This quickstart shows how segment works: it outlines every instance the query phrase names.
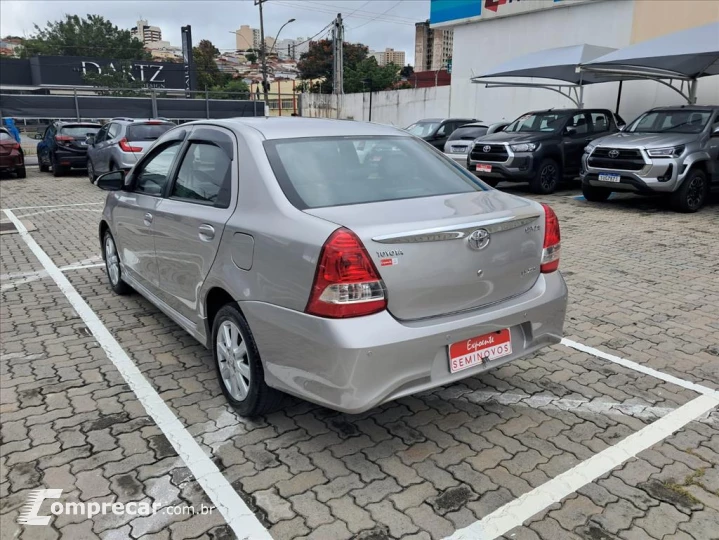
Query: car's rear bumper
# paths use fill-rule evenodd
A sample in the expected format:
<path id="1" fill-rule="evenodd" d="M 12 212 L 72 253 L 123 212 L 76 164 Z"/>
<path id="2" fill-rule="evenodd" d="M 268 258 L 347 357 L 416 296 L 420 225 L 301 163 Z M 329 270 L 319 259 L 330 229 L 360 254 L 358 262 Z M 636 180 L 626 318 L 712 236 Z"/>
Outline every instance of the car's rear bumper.
<path id="1" fill-rule="evenodd" d="M 24 159 L 22 154 L 18 153 L 15 153 L 7 155 L 0 155 L 0 171 L 13 171 L 24 166 Z"/>
<path id="2" fill-rule="evenodd" d="M 262 357 L 267 385 L 327 407 L 349 413 L 360 413 L 384 402 L 476 375 L 560 341 L 566 312 L 567 289 L 561 274 L 541 274 L 532 289 L 514 298 L 480 310 L 423 321 L 399 322 L 386 311 L 370 316 L 340 320 L 322 318 L 260 302 L 242 302 L 240 306 L 248 321 Z M 449 371 L 448 345 L 504 328 L 511 328 L 512 352 L 509 356 L 455 373 Z"/>
<path id="3" fill-rule="evenodd" d="M 74 152 L 70 151 L 56 150 L 55 157 L 61 166 L 66 167 L 84 168 L 87 167 L 87 152 Z"/>

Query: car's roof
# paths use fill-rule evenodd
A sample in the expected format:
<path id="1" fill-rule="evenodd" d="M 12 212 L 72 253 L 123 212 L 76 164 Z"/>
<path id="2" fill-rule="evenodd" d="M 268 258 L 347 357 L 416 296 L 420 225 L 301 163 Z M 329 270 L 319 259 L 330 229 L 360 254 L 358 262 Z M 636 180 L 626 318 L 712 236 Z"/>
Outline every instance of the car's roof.
<path id="1" fill-rule="evenodd" d="M 476 127 L 487 127 L 492 124 L 488 124 L 483 122 L 473 122 L 466 124 L 465 124 L 456 129 L 460 129 Z"/>
<path id="2" fill-rule="evenodd" d="M 276 139 L 333 136 L 400 136 L 411 137 L 408 133 L 393 127 L 379 124 L 346 120 L 335 120 L 314 118 L 292 117 L 241 117 L 222 120 L 197 121 L 197 123 L 210 123 L 236 129 L 246 127 L 254 129 L 265 139 Z"/>
<path id="3" fill-rule="evenodd" d="M 719 105 L 678 105 L 676 106 L 668 106 L 658 107 L 651 109 L 652 111 L 671 110 L 685 110 L 689 111 L 693 110 L 706 111 L 712 111 L 719 108 Z"/>
<path id="4" fill-rule="evenodd" d="M 74 126 L 96 126 L 101 127 L 101 124 L 94 122 L 71 121 L 57 121 L 56 124 L 61 127 Z"/>

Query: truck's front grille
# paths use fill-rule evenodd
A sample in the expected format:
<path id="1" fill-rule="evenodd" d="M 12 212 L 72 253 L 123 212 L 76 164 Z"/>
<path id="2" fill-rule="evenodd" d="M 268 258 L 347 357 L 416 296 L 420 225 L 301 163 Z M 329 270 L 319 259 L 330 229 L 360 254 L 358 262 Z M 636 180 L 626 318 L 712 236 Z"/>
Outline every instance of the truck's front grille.
<path id="1" fill-rule="evenodd" d="M 598 147 L 592 153 L 588 161 L 589 166 L 599 168 L 617 170 L 626 170 L 637 171 L 642 169 L 646 164 L 642 157 L 641 152 L 637 149 L 625 149 L 605 147 Z"/>
<path id="2" fill-rule="evenodd" d="M 475 161 L 490 162 L 503 162 L 507 161 L 508 157 L 506 146 L 502 145 L 487 145 L 479 143 L 474 146 L 471 153 L 471 159 Z"/>

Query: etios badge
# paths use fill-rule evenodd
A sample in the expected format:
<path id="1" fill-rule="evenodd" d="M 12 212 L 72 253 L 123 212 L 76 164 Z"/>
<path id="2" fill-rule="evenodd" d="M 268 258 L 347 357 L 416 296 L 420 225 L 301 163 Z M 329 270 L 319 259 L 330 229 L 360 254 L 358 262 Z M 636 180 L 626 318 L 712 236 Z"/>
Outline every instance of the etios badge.
<path id="1" fill-rule="evenodd" d="M 477 229 L 468 236 L 467 240 L 469 247 L 475 250 L 480 250 L 484 248 L 489 244 L 490 240 L 490 233 L 485 229 Z"/>

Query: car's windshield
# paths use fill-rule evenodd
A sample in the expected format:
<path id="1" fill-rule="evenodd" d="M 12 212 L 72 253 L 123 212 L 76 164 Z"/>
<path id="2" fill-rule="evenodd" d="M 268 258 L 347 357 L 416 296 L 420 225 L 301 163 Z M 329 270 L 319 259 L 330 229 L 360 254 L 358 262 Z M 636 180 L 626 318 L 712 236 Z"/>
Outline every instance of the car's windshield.
<path id="1" fill-rule="evenodd" d="M 433 151 L 429 151 L 423 143 L 409 137 L 324 137 L 318 138 L 284 139 L 265 141 L 265 147 L 274 172 L 286 196 L 297 208 L 312 208 L 374 202 L 480 191 L 485 189 L 472 174 Z M 366 156 L 360 148 L 366 148 L 371 142 L 372 148 Z"/>
<path id="2" fill-rule="evenodd" d="M 566 113 L 547 111 L 549 112 L 532 113 L 521 116 L 504 129 L 505 132 L 555 132 L 561 129 L 567 116 Z"/>
<path id="3" fill-rule="evenodd" d="M 1 130 L 0 131 L 0 141 L 10 140 L 14 141 L 14 139 L 7 131 Z"/>
<path id="4" fill-rule="evenodd" d="M 82 125 L 78 126 L 64 126 L 59 130 L 59 134 L 71 137 L 78 138 L 85 138 L 89 134 L 95 134 L 99 131 L 100 127 L 93 125 Z"/>
<path id="5" fill-rule="evenodd" d="M 157 139 L 163 134 L 174 126 L 174 124 L 164 124 L 138 124 L 129 126 L 127 132 L 127 140 L 131 142 L 136 141 L 149 141 Z"/>
<path id="6" fill-rule="evenodd" d="M 420 137 L 425 137 L 431 135 L 437 129 L 441 122 L 418 122 L 413 124 L 406 128 L 407 131 L 413 135 Z"/>
<path id="7" fill-rule="evenodd" d="M 450 141 L 459 139 L 464 140 L 472 140 L 478 137 L 487 133 L 488 128 L 484 126 L 477 126 L 475 127 L 462 127 L 457 129 L 452 133 L 448 139 Z"/>
<path id="8" fill-rule="evenodd" d="M 678 109 L 672 110 L 650 111 L 642 115 L 625 128 L 624 132 L 645 133 L 660 133 L 664 132 L 685 133 L 700 133 L 708 123 L 712 111 Z"/>

